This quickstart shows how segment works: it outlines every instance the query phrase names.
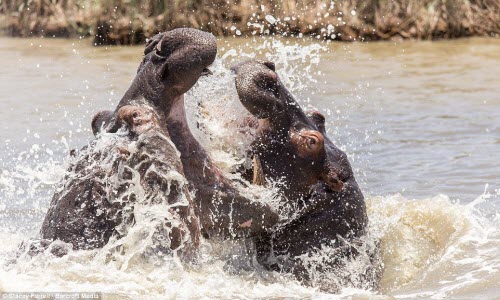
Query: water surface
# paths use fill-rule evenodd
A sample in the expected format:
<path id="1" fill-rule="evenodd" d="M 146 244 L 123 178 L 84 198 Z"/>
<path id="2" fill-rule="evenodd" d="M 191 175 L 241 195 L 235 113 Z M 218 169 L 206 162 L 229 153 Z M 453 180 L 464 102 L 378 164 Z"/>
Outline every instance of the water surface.
<path id="1" fill-rule="evenodd" d="M 219 39 L 219 58 L 214 67 L 214 77 L 203 79 L 187 97 L 193 111 L 197 102 L 203 102 L 212 116 L 224 116 L 224 106 L 237 101 L 228 69 L 232 63 L 254 57 L 271 59 L 277 63 L 277 70 L 284 83 L 297 97 L 304 107 L 321 110 L 327 117 L 329 135 L 350 157 L 356 176 L 367 198 L 373 232 L 382 239 L 385 271 L 380 294 L 398 298 L 491 298 L 499 295 L 500 265 L 499 256 L 500 150 L 500 41 L 493 39 L 466 39 L 442 42 L 322 43 L 311 40 L 275 40 L 267 39 Z M 82 147 L 91 139 L 90 120 L 96 111 L 113 108 L 130 84 L 141 59 L 143 47 L 91 47 L 89 40 L 23 39 L 0 38 L 0 108 L 3 113 L 0 119 L 0 233 L 4 241 L 0 254 L 3 261 L 22 239 L 36 235 L 56 184 L 62 176 L 69 149 Z M 224 266 L 225 250 L 219 250 L 219 259 L 208 259 L 206 266 L 180 272 L 152 270 L 140 265 L 127 268 L 110 264 L 104 265 L 94 254 L 74 253 L 68 258 L 43 257 L 6 268 L 0 272 L 0 291 L 35 290 L 85 290 L 127 295 L 172 295 L 176 297 L 227 297 L 231 298 L 287 296 L 294 297 L 333 297 L 302 286 L 291 279 L 266 272 L 226 272 Z M 206 118 L 207 131 L 196 133 L 209 149 L 217 149 L 232 132 L 220 128 L 219 120 Z M 346 288 L 341 295 L 375 295 L 372 291 Z M 200 287 L 200 292 L 186 290 L 192 283 Z"/>

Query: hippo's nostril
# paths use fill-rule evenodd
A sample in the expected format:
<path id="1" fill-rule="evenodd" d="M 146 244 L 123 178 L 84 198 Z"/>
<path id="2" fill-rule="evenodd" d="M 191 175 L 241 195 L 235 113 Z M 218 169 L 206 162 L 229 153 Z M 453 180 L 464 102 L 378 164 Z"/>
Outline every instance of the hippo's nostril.
<path id="1" fill-rule="evenodd" d="M 332 190 L 337 192 L 341 191 L 344 185 L 340 180 L 336 179 L 333 179 L 328 181 L 328 185 Z"/>
<path id="2" fill-rule="evenodd" d="M 334 174 L 330 173 L 325 176 L 321 176 L 320 180 L 321 180 L 327 185 L 329 189 L 335 192 L 340 192 L 344 187 L 344 182 L 338 178 L 337 174 Z"/>
<path id="3" fill-rule="evenodd" d="M 133 112 L 132 116 L 133 118 L 137 118 L 138 117 L 138 113 L 136 111 L 134 112 Z"/>

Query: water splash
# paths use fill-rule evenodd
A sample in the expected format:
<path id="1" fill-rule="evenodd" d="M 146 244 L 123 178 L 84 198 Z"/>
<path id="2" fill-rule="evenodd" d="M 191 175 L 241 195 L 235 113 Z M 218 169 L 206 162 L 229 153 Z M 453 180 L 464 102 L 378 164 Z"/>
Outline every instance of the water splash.
<path id="1" fill-rule="evenodd" d="M 263 39 L 251 53 L 243 48 L 231 48 L 215 61 L 211 69 L 214 75 L 200 79 L 198 84 L 188 93 L 186 106 L 191 122 L 190 126 L 195 135 L 210 152 L 212 159 L 222 168 L 227 171 L 234 171 L 238 165 L 252 166 L 246 154 L 255 131 L 248 122 L 250 115 L 240 102 L 235 88 L 234 75 L 230 70 L 232 65 L 250 59 L 266 59 L 275 63 L 277 72 L 285 86 L 293 93 L 300 95 L 306 89 L 311 90 L 317 81 L 314 68 L 319 64 L 321 55 L 327 48 L 319 44 L 301 45 L 299 41 L 276 39 Z M 298 97 L 298 102 L 309 107 L 310 99 Z"/>
<path id="2" fill-rule="evenodd" d="M 32 237 L 37 232 L 55 183 L 63 176 L 68 162 L 50 158 L 43 147 L 30 147 L 34 152 L 29 155 L 16 153 L 12 157 L 12 166 L 4 163 L 0 177 L 1 224 L 0 236 L 4 242 L 0 247 L 0 291 L 58 291 L 63 287 L 76 291 L 99 291 L 131 298 L 142 295 L 153 297 L 192 298 L 239 298 L 280 297 L 325 299 L 361 297 L 383 297 L 368 288 L 354 288 L 348 283 L 343 283 L 339 295 L 323 294 L 313 287 L 302 286 L 290 276 L 264 270 L 257 265 L 248 245 L 241 241 L 204 241 L 200 250 L 200 259 L 197 264 L 180 264 L 174 259 L 165 261 L 148 250 L 153 241 L 152 233 L 157 225 L 156 220 L 165 216 L 156 214 L 163 207 L 143 206 L 137 208 L 138 222 L 123 237 L 112 241 L 101 250 L 71 251 L 65 257 L 55 257 L 49 250 L 6 267 L 5 263 L 21 241 Z M 367 197 L 370 225 L 368 241 L 381 240 L 381 252 L 384 268 L 380 292 L 398 298 L 445 298 L 459 294 L 473 296 L 473 291 L 488 290 L 482 294 L 496 296 L 500 265 L 498 258 L 500 218 L 497 214 L 493 220 L 483 217 L 478 207 L 499 199 L 498 193 L 485 193 L 467 206 L 453 201 L 444 195 L 414 200 L 398 195 Z M 244 162 L 247 145 L 245 127 L 226 126 L 232 122 L 240 122 L 245 112 L 238 102 L 229 66 L 234 62 L 258 56 L 276 61 L 280 76 L 291 91 L 298 94 L 315 83 L 318 77 L 313 70 L 323 50 L 321 45 L 310 46 L 291 45 L 285 40 L 265 40 L 251 52 L 235 49 L 227 50 L 217 61 L 214 67 L 215 76 L 202 79 L 199 84 L 187 97 L 191 126 L 216 162 L 228 172 Z M 273 199 L 273 189 L 256 190 L 243 185 L 241 189 L 248 195 L 255 194 L 267 199 L 276 207 L 280 205 L 280 199 Z M 368 262 L 364 257 L 346 269 L 355 277 L 360 275 L 356 266 Z M 325 279 L 335 281 L 335 274 L 327 274 Z M 301 104 L 307 105 L 307 98 L 303 98 Z M 71 118 L 78 120 L 78 116 L 70 114 Z M 29 219 L 17 217 L 28 214 Z M 330 249 L 325 249 L 324 255 L 328 255 Z"/>

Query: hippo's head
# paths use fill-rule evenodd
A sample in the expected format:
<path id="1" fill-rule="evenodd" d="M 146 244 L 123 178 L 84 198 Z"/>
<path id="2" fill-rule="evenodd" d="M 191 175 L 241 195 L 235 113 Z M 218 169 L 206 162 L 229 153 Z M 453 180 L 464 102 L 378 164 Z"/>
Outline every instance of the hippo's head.
<path id="1" fill-rule="evenodd" d="M 189 28 L 179 28 L 173 30 L 158 34 L 147 41 L 146 47 L 144 52 L 145 56 L 138 70 L 137 76 L 155 92 L 159 92 L 166 96 L 176 96 L 184 94 L 196 83 L 200 76 L 211 73 L 207 67 L 214 62 L 217 51 L 216 39 L 212 34 L 198 30 Z"/>
<path id="2" fill-rule="evenodd" d="M 290 188 L 294 188 L 302 194 L 319 182 L 325 183 L 331 191 L 338 192 L 342 191 L 346 184 L 353 181 L 352 170 L 345 153 L 338 149 L 326 135 L 325 128 L 325 117 L 317 111 L 313 111 L 306 114 L 280 80 L 275 70 L 274 63 L 267 61 L 247 61 L 236 66 L 232 69 L 236 74 L 236 87 L 241 102 L 249 112 L 261 120 L 260 122 L 263 126 L 262 133 L 254 146 L 256 154 L 261 158 L 264 175 L 279 178 L 285 178 L 290 184 Z"/>
<path id="3" fill-rule="evenodd" d="M 211 74 L 207 67 L 214 62 L 217 51 L 216 39 L 212 34 L 191 28 L 179 28 L 156 35 L 147 42 L 144 52 L 144 56 L 133 82 L 119 103 L 115 111 L 102 111 L 96 114 L 92 121 L 92 130 L 95 135 L 103 128 L 110 133 L 117 129 L 117 113 L 121 107 L 132 104 L 148 105 L 154 108 L 161 118 L 169 115 L 171 109 L 174 103 L 197 82 L 200 76 Z"/>

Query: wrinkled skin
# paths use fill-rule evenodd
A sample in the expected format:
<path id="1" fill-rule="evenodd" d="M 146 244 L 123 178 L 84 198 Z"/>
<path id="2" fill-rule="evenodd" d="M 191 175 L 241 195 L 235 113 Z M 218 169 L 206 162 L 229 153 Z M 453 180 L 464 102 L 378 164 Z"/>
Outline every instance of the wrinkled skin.
<path id="1" fill-rule="evenodd" d="M 99 138 L 85 147 L 71 164 L 61 185 L 56 192 L 42 226 L 41 235 L 44 240 L 60 240 L 72 244 L 73 249 L 90 249 L 103 247 L 112 236 L 120 239 L 134 223 L 134 209 L 136 205 L 167 205 L 170 217 L 165 219 L 155 228 L 153 239 L 159 242 L 157 250 L 162 250 L 166 253 L 179 250 L 183 257 L 190 257 L 198 248 L 200 240 L 200 232 L 199 221 L 195 213 L 193 202 L 186 184 L 181 180 L 166 178 L 165 174 L 183 174 L 183 169 L 175 148 L 171 143 L 167 132 L 161 129 L 158 117 L 151 107 L 123 105 L 117 112 L 116 119 L 122 130 L 115 142 L 103 147 L 99 145 Z"/>
<path id="2" fill-rule="evenodd" d="M 153 107 L 159 116 L 161 125 L 168 132 L 171 139 L 180 153 L 185 176 L 190 185 L 190 189 L 196 193 L 194 200 L 196 213 L 199 218 L 204 235 L 226 237 L 250 236 L 260 234 L 278 222 L 278 216 L 270 207 L 243 197 L 233 185 L 211 161 L 206 152 L 192 135 L 188 125 L 184 109 L 184 94 L 195 84 L 199 77 L 209 73 L 207 67 L 214 62 L 217 50 L 215 37 L 208 33 L 193 29 L 183 28 L 156 35 L 147 44 L 143 61 L 131 86 L 118 105 L 117 110 L 122 106 L 137 103 L 144 103 Z M 115 132 L 119 127 L 115 111 L 104 111 L 96 114 L 92 122 L 93 133 L 97 134 L 102 131 Z"/>
<path id="3" fill-rule="evenodd" d="M 236 75 L 236 87 L 241 102 L 249 112 L 257 118 L 257 136 L 251 147 L 252 155 L 259 158 L 264 178 L 282 181 L 281 191 L 286 200 L 296 208 L 287 223 L 283 224 L 272 234 L 262 236 L 256 240 L 259 261 L 265 266 L 272 269 L 295 273 L 299 279 L 307 279 L 308 275 L 298 257 L 322 245 L 331 243 L 336 240 L 335 246 L 342 247 L 337 236 L 349 241 L 355 241 L 366 233 L 367 219 L 364 197 L 355 180 L 352 169 L 345 153 L 338 149 L 327 136 L 325 130 L 325 118 L 321 113 L 314 111 L 306 115 L 288 90 L 284 87 L 276 73 L 274 63 L 267 61 L 246 61 L 232 68 Z M 354 251 L 349 247 L 344 247 L 343 255 L 352 255 Z M 270 258 L 281 255 L 290 255 L 281 261 Z"/>
<path id="4" fill-rule="evenodd" d="M 115 132 L 119 127 L 115 118 L 118 111 L 122 106 L 139 103 L 150 105 L 159 115 L 163 127 L 165 120 L 172 108 L 174 102 L 192 87 L 201 76 L 209 73 L 208 66 L 213 63 L 217 52 L 215 37 L 208 33 L 193 29 L 181 28 L 158 34 L 149 40 L 144 51 L 145 56 L 130 87 L 120 101 L 114 111 L 102 111 L 96 114 L 92 121 L 92 129 L 95 135 L 104 128 L 108 132 Z"/>

